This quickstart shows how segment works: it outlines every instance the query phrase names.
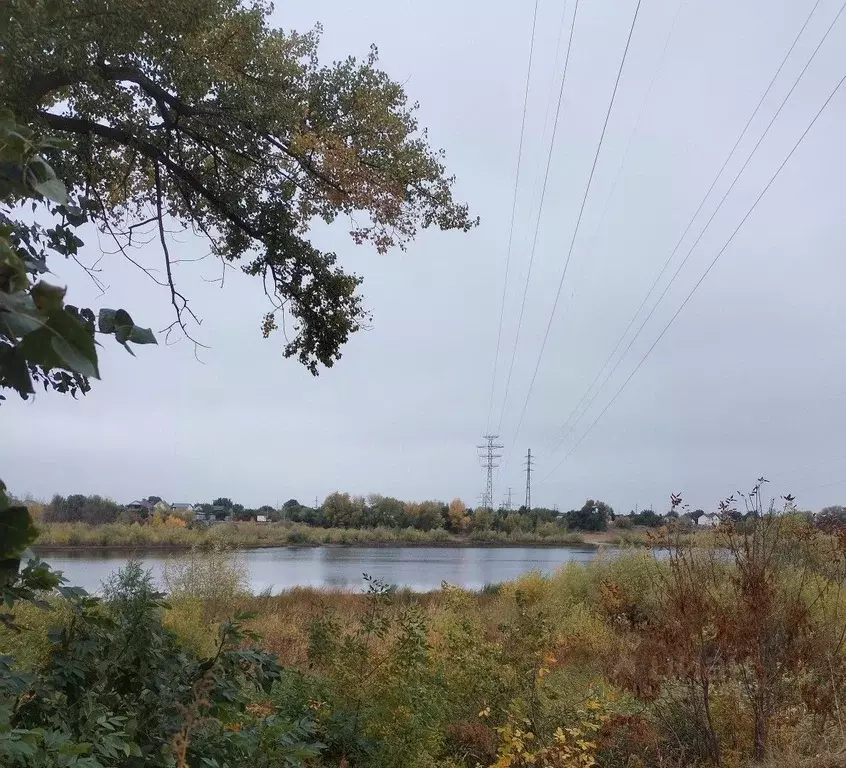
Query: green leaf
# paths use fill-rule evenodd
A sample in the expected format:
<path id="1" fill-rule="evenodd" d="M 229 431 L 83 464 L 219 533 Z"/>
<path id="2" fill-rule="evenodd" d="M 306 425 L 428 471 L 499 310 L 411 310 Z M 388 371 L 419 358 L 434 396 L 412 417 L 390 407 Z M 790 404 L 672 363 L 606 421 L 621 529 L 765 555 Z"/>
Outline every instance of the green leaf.
<path id="1" fill-rule="evenodd" d="M 58 286 L 54 286 L 43 281 L 39 281 L 31 290 L 31 294 L 34 302 L 39 311 L 48 314 L 55 310 L 60 310 L 63 306 L 66 289 Z"/>
<path id="2" fill-rule="evenodd" d="M 34 186 L 34 190 L 46 198 L 55 202 L 62 204 L 66 203 L 68 199 L 67 191 L 63 183 L 58 178 L 53 178 L 39 183 Z"/>
<path id="3" fill-rule="evenodd" d="M 133 326 L 134 322 L 128 312 L 122 309 L 120 309 L 115 311 L 114 316 L 114 320 L 115 326 Z"/>
<path id="4" fill-rule="evenodd" d="M 36 316 L 37 314 L 37 308 L 32 297 L 28 292 L 21 291 L 10 293 L 0 292 L 0 307 L 12 312 Z"/>
<path id="5" fill-rule="evenodd" d="M 42 366 L 47 371 L 56 368 L 64 367 L 62 359 L 53 348 L 52 343 L 55 333 L 45 324 L 39 329 L 26 334 L 17 347 L 20 351 L 26 363 Z"/>
<path id="6" fill-rule="evenodd" d="M 51 148 L 69 150 L 74 147 L 72 140 L 65 138 L 50 136 L 41 138 L 40 145 L 43 148 Z"/>
<path id="7" fill-rule="evenodd" d="M 77 319 L 64 309 L 50 315 L 48 326 L 56 333 L 51 343 L 52 348 L 69 369 L 86 377 L 99 378 L 95 343 L 92 336 Z"/>
<path id="8" fill-rule="evenodd" d="M 27 176 L 33 190 L 44 197 L 60 204 L 66 204 L 69 199 L 65 185 L 59 180 L 51 167 L 39 156 L 35 156 L 31 160 L 27 169 L 35 176 L 34 180 Z"/>
<path id="9" fill-rule="evenodd" d="M 125 345 L 128 341 L 138 344 L 157 344 L 157 341 L 151 329 L 147 329 L 136 326 L 121 326 L 116 328 L 115 333 L 115 337 L 120 343 Z"/>
<path id="10" fill-rule="evenodd" d="M 99 311 L 98 318 L 98 330 L 104 334 L 114 334 L 116 339 L 120 343 L 134 356 L 134 353 L 127 343 L 144 344 L 158 344 L 153 331 L 149 328 L 143 328 L 135 325 L 129 313 L 122 309 L 116 310 L 104 308 Z"/>
<path id="11" fill-rule="evenodd" d="M 99 310 L 98 317 L 98 328 L 101 334 L 111 334 L 115 332 L 116 325 L 115 322 L 116 310 L 104 308 Z"/>
<path id="12" fill-rule="evenodd" d="M 4 332 L 11 338 L 15 338 L 31 332 L 43 326 L 45 322 L 44 318 L 40 317 L 35 303 L 31 295 L 25 291 L 18 291 L 13 293 L 6 293 L 0 292 L 0 332 Z"/>
<path id="13" fill-rule="evenodd" d="M 0 334 L 4 334 L 10 338 L 18 338 L 39 328 L 45 323 L 41 319 L 27 315 L 14 313 L 6 311 L 0 311 Z"/>
<path id="14" fill-rule="evenodd" d="M 129 341 L 135 344 L 158 344 L 154 334 L 150 328 L 142 328 L 138 326 L 133 326 L 130 334 L 128 340 Z"/>
<path id="15" fill-rule="evenodd" d="M 28 363 L 40 365 L 46 369 L 63 368 L 88 377 L 99 378 L 95 343 L 93 337 L 78 320 L 66 310 L 62 310 L 51 312 L 45 326 L 26 334 L 18 345 Z"/>
<path id="16" fill-rule="evenodd" d="M 6 159 L 0 162 L 0 179 L 8 183 L 10 187 L 20 192 L 24 192 L 25 188 L 23 185 L 23 166 L 18 162 Z"/>
<path id="17" fill-rule="evenodd" d="M 37 530 L 26 507 L 22 506 L 8 507 L 0 513 L 0 559 L 8 559 L 19 558 L 20 554 L 37 538 Z"/>
<path id="18" fill-rule="evenodd" d="M 11 293 L 13 292 L 26 291 L 29 287 L 29 279 L 24 261 L 18 254 L 9 244 L 6 238 L 0 237 L 0 277 L 7 281 L 7 291 Z"/>
<path id="19" fill-rule="evenodd" d="M 92 744 L 88 742 L 80 742 L 76 743 L 70 743 L 62 745 L 57 751 L 61 754 L 78 756 L 87 754 L 91 751 Z"/>
<path id="20" fill-rule="evenodd" d="M 91 378 L 99 378 L 99 373 L 96 358 L 96 353 L 92 356 L 87 355 L 85 350 L 73 345 L 74 344 L 61 337 L 54 336 L 52 340 L 52 346 L 57 355 L 61 358 L 67 368 L 81 375 Z"/>
<path id="21" fill-rule="evenodd" d="M 38 316 L 38 309 L 29 293 L 25 291 L 17 291 L 13 293 L 0 293 L 0 310 L 5 310 L 0 312 L 0 330 L 12 338 L 18 337 L 37 329 L 44 325 L 44 319 Z"/>
<path id="22" fill-rule="evenodd" d="M 0 345 L 0 386 L 6 386 L 12 388 L 24 397 L 34 392 L 27 363 L 31 361 L 23 350 L 23 343 L 15 346 Z M 23 338 L 26 339 L 38 332 L 32 332 Z"/>

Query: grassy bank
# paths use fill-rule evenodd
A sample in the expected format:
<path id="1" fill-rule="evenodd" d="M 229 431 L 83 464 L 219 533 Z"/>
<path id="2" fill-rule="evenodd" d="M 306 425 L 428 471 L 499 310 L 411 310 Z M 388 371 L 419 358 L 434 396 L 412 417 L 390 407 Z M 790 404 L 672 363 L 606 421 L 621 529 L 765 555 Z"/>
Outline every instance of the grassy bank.
<path id="1" fill-rule="evenodd" d="M 163 525 L 119 524 L 89 525 L 82 523 L 49 523 L 40 525 L 36 547 L 119 547 L 146 549 L 167 548 L 219 548 L 238 549 L 287 546 L 363 545 L 372 546 L 558 546 L 592 544 L 620 545 L 647 543 L 643 532 L 622 531 L 599 534 L 585 534 L 558 529 L 542 533 L 479 531 L 466 535 L 456 535 L 441 529 L 423 531 L 411 528 L 402 529 L 374 528 L 361 529 L 321 528 L 292 523 L 226 523 L 203 528 L 182 528 Z"/>
<path id="2" fill-rule="evenodd" d="M 186 652 L 201 659 L 215 656 L 221 623 L 238 614 L 246 624 L 242 642 L 270 653 L 282 667 L 277 683 L 254 691 L 244 714 L 219 714 L 226 732 L 254 726 L 256 715 L 286 722 L 305 722 L 321 753 L 301 764 L 313 768 L 479 768 L 588 768 L 686 768 L 690 766 L 829 768 L 843 765 L 846 732 L 839 713 L 846 682 L 846 540 L 780 521 L 760 534 L 727 532 L 709 545 L 677 546 L 661 559 L 644 550 L 567 566 L 548 577 L 536 573 L 474 592 L 451 587 L 423 594 L 392 590 L 374 582 L 368 594 L 299 588 L 274 596 L 249 594 L 243 561 L 237 553 L 193 551 L 165 567 L 168 602 L 150 615 L 172 633 Z M 73 622 L 73 611 L 57 599 L 53 611 L 21 610 L 22 634 L 0 633 L 0 646 L 32 670 L 50 663 L 49 628 Z M 137 601 L 124 598 L 111 611 L 138 610 Z"/>
<path id="3" fill-rule="evenodd" d="M 475 592 L 450 587 L 428 593 L 384 592 L 377 583 L 368 594 L 296 588 L 274 597 L 209 591 L 204 561 L 192 558 L 169 582 L 175 599 L 164 621 L 191 647 L 209 654 L 219 620 L 238 612 L 254 616 L 247 622 L 288 671 L 289 687 L 269 697 L 275 707 L 313 709 L 326 749 L 324 765 L 528 768 L 565 768 L 595 765 L 609 768 L 767 765 L 777 768 L 830 768 L 845 765 L 846 736 L 839 709 L 846 677 L 843 633 L 846 629 L 845 542 L 806 532 L 796 537 L 790 526 L 754 538 L 728 533 L 711 548 L 681 545 L 665 560 L 644 552 L 568 565 L 549 577 L 533 574 Z"/>

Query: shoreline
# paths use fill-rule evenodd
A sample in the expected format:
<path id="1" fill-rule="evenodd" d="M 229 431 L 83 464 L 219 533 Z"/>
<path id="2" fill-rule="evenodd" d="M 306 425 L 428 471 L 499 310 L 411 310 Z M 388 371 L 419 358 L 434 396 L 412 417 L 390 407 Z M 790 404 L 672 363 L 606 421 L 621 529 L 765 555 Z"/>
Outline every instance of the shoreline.
<path id="1" fill-rule="evenodd" d="M 603 547 L 617 547 L 626 546 L 626 542 L 589 540 L 581 542 L 542 541 L 512 542 L 486 541 L 424 541 L 399 540 L 395 541 L 368 541 L 344 543 L 262 543 L 253 545 L 225 547 L 231 551 L 245 551 L 276 548 L 285 549 L 346 548 L 387 548 L 392 547 L 405 548 L 486 549 L 501 548 L 505 549 L 524 548 L 586 548 L 598 550 Z M 211 547 L 177 543 L 169 544 L 140 543 L 134 544 L 90 544 L 86 543 L 57 545 L 35 543 L 31 548 L 36 554 L 45 553 L 92 551 L 143 551 L 147 552 L 190 551 L 196 547 L 201 550 Z"/>

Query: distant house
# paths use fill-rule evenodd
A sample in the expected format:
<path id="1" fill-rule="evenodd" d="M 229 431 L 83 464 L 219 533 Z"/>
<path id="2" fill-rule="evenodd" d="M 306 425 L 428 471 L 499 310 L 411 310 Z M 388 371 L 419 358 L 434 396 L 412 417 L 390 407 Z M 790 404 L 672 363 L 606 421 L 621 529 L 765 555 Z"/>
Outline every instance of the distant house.
<path id="1" fill-rule="evenodd" d="M 699 527 L 703 527 L 712 528 L 718 526 L 720 523 L 720 518 L 718 514 L 712 512 L 710 513 L 705 513 L 699 517 L 697 523 Z"/>
<path id="2" fill-rule="evenodd" d="M 169 506 L 171 506 L 171 510 L 175 512 L 190 513 L 194 512 L 194 508 L 193 504 L 187 503 L 174 503 Z"/>
<path id="3" fill-rule="evenodd" d="M 153 512 L 155 505 L 146 500 L 135 500 L 126 505 L 126 510 L 134 511 L 147 516 Z"/>
<path id="4" fill-rule="evenodd" d="M 171 507 L 165 500 L 161 500 L 157 502 L 153 505 L 154 511 L 163 513 L 170 512 Z"/>
<path id="5" fill-rule="evenodd" d="M 207 505 L 198 505 L 192 508 L 195 522 L 219 523 L 231 520 L 231 516 L 225 507 L 205 504 Z"/>

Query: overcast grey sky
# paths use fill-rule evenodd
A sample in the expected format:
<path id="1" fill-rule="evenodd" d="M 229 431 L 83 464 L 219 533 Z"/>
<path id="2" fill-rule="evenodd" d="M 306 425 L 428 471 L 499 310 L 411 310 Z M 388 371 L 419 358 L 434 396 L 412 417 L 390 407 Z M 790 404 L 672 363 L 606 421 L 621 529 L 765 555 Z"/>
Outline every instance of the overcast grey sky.
<path id="1" fill-rule="evenodd" d="M 548 457 L 548 446 L 608 356 L 682 232 L 809 12 L 815 0 L 685 0 L 665 58 L 600 231 L 590 245 L 680 0 L 644 0 L 551 333 L 520 433 L 515 432 L 564 263 L 636 0 L 581 1 L 515 369 L 500 435 L 511 458 L 497 484 L 497 499 L 510 487 L 523 499 L 522 455 L 531 446 L 538 462 L 533 502 L 567 509 L 598 496 L 625 513 L 636 504 L 664 509 L 671 490 L 704 509 L 765 473 L 775 494 L 792 490 L 810 508 L 846 500 L 846 365 L 844 361 L 846 250 L 846 88 L 841 90 L 669 331 L 603 418 L 550 479 L 540 482 L 599 413 L 661 331 L 846 70 L 846 13 L 840 19 L 736 187 L 626 359 L 561 450 Z M 363 293 L 374 316 L 373 329 L 352 337 L 339 364 L 316 379 L 280 354 L 281 337 L 264 341 L 258 328 L 265 308 L 259 284 L 230 270 L 224 290 L 204 280 L 218 276 L 212 261 L 180 265 L 180 277 L 204 323 L 198 336 L 211 347 L 197 363 L 190 343 L 141 348 L 135 359 L 107 340 L 101 354 L 102 381 L 78 401 L 52 394 L 0 405 L 2 476 L 19 494 L 100 493 L 124 501 L 154 493 L 173 501 L 197 501 L 225 494 L 247 505 L 321 498 L 333 490 L 386 493 L 408 499 L 464 497 L 472 506 L 485 483 L 474 448 L 485 431 L 502 287 L 532 13 L 532 1 L 433 0 L 429 2 L 315 0 L 278 4 L 274 21 L 287 30 L 324 25 L 322 54 L 325 61 L 379 47 L 382 65 L 421 104 L 420 118 L 457 176 L 457 192 L 483 220 L 470 235 L 427 231 L 406 251 L 383 256 L 350 241 L 341 227 L 315 226 L 312 238 L 364 277 Z M 530 207 L 538 165 L 545 162 L 544 112 L 562 65 L 552 72 L 563 2 L 541 0 L 493 425 L 497 425 L 534 224 Z M 129 308 L 139 323 L 159 328 L 170 322 L 167 296 L 116 255 L 105 260 L 108 292 L 102 299 L 79 271 L 61 270 L 75 303 Z M 840 0 L 823 0 L 744 142 L 669 271 L 673 273 L 842 4 Z M 205 245 L 186 234 L 175 247 L 187 258 L 204 254 Z M 161 257 L 152 243 L 143 256 L 151 262 Z"/>

